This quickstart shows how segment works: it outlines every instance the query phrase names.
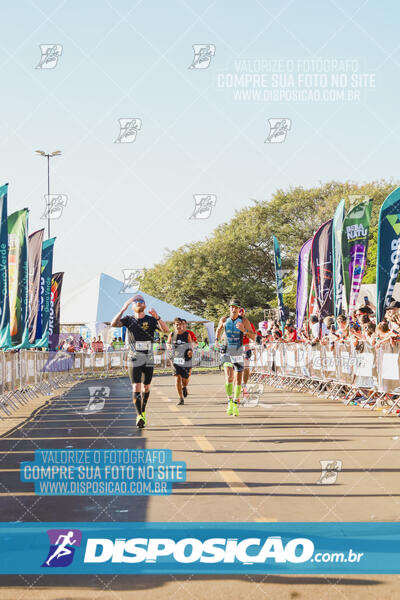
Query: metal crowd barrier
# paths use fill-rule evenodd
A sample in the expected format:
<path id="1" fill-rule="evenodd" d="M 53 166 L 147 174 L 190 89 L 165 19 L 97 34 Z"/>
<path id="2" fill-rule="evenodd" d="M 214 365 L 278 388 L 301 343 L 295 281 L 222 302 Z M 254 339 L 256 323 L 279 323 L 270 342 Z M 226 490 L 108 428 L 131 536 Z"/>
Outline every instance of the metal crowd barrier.
<path id="1" fill-rule="evenodd" d="M 377 349 L 366 342 L 362 342 L 356 347 L 349 341 L 326 345 L 305 343 L 287 343 L 277 342 L 255 347 L 250 363 L 251 369 L 251 382 L 268 384 L 279 389 L 284 388 L 295 391 L 307 391 L 320 396 L 343 400 L 345 404 L 355 403 L 371 409 L 387 407 L 382 414 L 391 415 L 397 410 L 400 414 L 400 348 L 387 342 Z"/>
<path id="2" fill-rule="evenodd" d="M 92 378 L 103 378 L 113 376 L 126 376 L 127 350 L 98 353 L 87 353 L 47 352 L 27 350 L 0 352 L 0 418 L 11 415 L 13 411 L 40 395 L 51 395 L 57 389 L 76 380 Z M 212 349 L 205 351 L 195 348 L 192 361 L 193 367 L 214 367 L 219 366 L 219 352 Z M 167 351 L 154 353 L 154 367 L 156 372 L 171 368 L 171 362 Z"/>

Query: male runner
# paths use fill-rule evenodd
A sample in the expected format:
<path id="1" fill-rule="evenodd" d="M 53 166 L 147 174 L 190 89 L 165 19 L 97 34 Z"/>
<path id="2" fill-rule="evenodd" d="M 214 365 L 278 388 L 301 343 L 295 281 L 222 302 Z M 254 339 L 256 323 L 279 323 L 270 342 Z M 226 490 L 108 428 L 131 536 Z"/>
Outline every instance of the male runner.
<path id="1" fill-rule="evenodd" d="M 243 336 L 244 358 L 243 386 L 243 393 L 244 395 L 248 394 L 247 389 L 247 383 L 249 378 L 250 370 L 250 360 L 252 353 L 252 349 L 250 346 L 250 339 L 245 333 Z M 241 308 L 239 312 L 241 317 L 245 317 L 245 309 Z M 255 327 L 252 322 L 249 321 L 252 330 L 257 336 L 256 332 Z"/>
<path id="2" fill-rule="evenodd" d="M 188 333 L 190 338 L 188 342 L 192 344 L 192 349 L 196 346 L 198 346 L 198 341 L 196 336 L 193 331 L 189 330 L 187 327 L 187 320 L 185 319 L 181 319 L 181 321 L 183 325 L 183 331 Z M 192 370 L 191 366 L 189 369 L 189 377 L 187 378 L 187 382 L 185 386 L 183 386 L 183 397 L 186 398 L 188 394 L 188 390 L 187 389 Z"/>
<path id="3" fill-rule="evenodd" d="M 222 349 L 221 363 L 224 367 L 226 380 L 225 387 L 228 399 L 227 415 L 239 416 L 238 404 L 241 391 L 242 375 L 244 367 L 243 344 L 243 334 L 245 333 L 250 339 L 254 340 L 256 336 L 252 330 L 249 320 L 244 316 L 240 316 L 239 312 L 240 308 L 240 301 L 235 298 L 230 301 L 230 316 L 221 318 L 216 331 L 216 340 L 218 341 L 221 333 L 224 332 L 225 338 L 225 343 Z M 234 394 L 233 393 L 233 383 L 234 385 Z"/>
<path id="4" fill-rule="evenodd" d="M 177 405 L 184 405 L 184 399 L 187 395 L 184 390 L 186 389 L 190 374 L 190 367 L 192 355 L 192 346 L 191 337 L 188 331 L 185 331 L 185 326 L 181 319 L 178 317 L 174 319 L 174 332 L 171 332 L 168 338 L 168 346 L 172 352 L 172 361 L 174 369 L 175 383 L 179 398 Z"/>
<path id="5" fill-rule="evenodd" d="M 156 329 L 165 333 L 169 332 L 168 327 L 154 309 L 149 310 L 149 314 L 145 314 L 146 303 L 141 294 L 137 294 L 126 302 L 119 313 L 111 321 L 111 327 L 126 327 L 129 348 L 128 359 L 128 374 L 132 385 L 133 399 L 137 414 L 136 424 L 137 428 L 143 428 L 147 422 L 145 412 L 146 406 L 150 393 L 150 385 L 152 380 L 154 367 L 153 350 L 154 333 Z M 135 316 L 122 316 L 131 303 Z M 143 379 L 143 391 L 142 388 L 142 377 Z"/>

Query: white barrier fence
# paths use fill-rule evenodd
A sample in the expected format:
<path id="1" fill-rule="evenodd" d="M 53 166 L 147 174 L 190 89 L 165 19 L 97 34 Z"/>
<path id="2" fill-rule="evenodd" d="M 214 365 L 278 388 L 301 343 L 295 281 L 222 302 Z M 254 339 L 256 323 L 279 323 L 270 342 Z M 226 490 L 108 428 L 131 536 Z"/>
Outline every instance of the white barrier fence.
<path id="1" fill-rule="evenodd" d="M 117 351 L 101 353 L 84 353 L 46 352 L 26 350 L 0 352 L 0 416 L 5 414 L 9 416 L 13 411 L 30 400 L 42 394 L 50 395 L 58 388 L 79 378 L 101 378 L 115 375 L 120 376 L 126 375 L 127 351 Z M 204 351 L 196 348 L 193 353 L 192 367 L 215 367 L 219 365 L 219 353 L 214 350 Z M 154 354 L 154 371 L 171 368 L 171 364 L 168 354 L 166 351 Z"/>

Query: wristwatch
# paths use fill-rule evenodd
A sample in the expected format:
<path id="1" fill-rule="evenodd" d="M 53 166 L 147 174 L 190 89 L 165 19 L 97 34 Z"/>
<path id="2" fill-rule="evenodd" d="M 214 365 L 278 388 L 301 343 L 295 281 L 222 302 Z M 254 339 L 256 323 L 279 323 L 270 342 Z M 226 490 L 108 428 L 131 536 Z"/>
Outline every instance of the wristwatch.
<path id="1" fill-rule="evenodd" d="M 156 318 L 157 322 L 161 320 L 162 320 L 160 316 L 158 316 L 157 320 Z"/>

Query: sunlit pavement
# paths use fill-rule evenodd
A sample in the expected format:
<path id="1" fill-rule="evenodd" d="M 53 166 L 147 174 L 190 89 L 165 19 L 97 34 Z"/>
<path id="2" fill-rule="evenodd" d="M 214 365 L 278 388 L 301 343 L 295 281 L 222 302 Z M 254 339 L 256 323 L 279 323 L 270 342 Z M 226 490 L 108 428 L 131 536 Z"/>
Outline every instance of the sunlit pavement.
<path id="1" fill-rule="evenodd" d="M 241 407 L 239 417 L 227 416 L 222 372 L 192 375 L 188 396 L 183 407 L 176 406 L 177 399 L 172 375 L 155 377 L 147 410 L 148 427 L 137 431 L 128 378 L 105 379 L 77 384 L 64 398 L 56 399 L 29 419 L 0 438 L 0 464 L 1 474 L 0 507 L 2 521 L 140 521 L 156 522 L 231 521 L 267 522 L 298 521 L 394 521 L 399 518 L 400 486 L 398 462 L 400 447 L 400 419 L 383 417 L 381 412 L 345 406 L 336 401 L 266 388 L 258 406 L 251 408 Z M 314 577 L 244 576 L 77 576 L 1 576 L 0 598 L 58 599 L 73 598 L 131 598 L 133 590 L 136 598 L 208 598 L 211 592 L 225 598 L 343 598 L 396 598 L 397 576 Z M 33 459 L 33 451 L 40 448 L 118 449 L 127 448 L 167 448 L 172 450 L 174 460 L 186 461 L 187 482 L 175 485 L 172 496 L 133 497 L 39 497 L 34 495 L 32 484 L 19 482 L 19 462 Z M 89 400 L 88 385 L 110 386 L 110 396 L 101 412 L 88 415 L 78 415 Z M 320 460 L 342 465 L 334 484 L 323 484 Z"/>

